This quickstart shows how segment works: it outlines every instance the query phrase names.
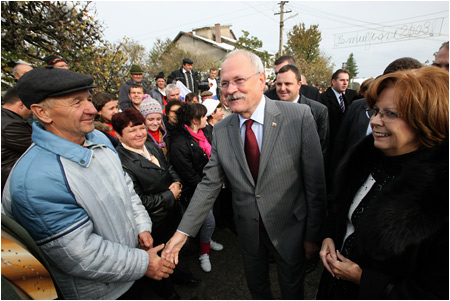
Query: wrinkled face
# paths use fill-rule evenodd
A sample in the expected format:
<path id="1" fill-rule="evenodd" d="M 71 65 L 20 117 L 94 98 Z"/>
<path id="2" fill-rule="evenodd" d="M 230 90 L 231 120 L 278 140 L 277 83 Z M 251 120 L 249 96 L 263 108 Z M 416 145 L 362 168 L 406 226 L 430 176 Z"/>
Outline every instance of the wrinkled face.
<path id="1" fill-rule="evenodd" d="M 137 83 L 141 83 L 143 79 L 143 74 L 131 74 L 131 77 L 133 81 Z"/>
<path id="2" fill-rule="evenodd" d="M 116 100 L 112 100 L 108 102 L 107 102 L 98 113 L 99 115 L 103 117 L 104 120 L 108 123 L 110 123 L 113 115 L 119 112 L 119 108 L 118 101 Z"/>
<path id="3" fill-rule="evenodd" d="M 121 142 L 128 146 L 132 148 L 138 149 L 142 149 L 142 147 L 144 144 L 147 138 L 147 130 L 145 124 L 138 125 L 134 126 L 133 127 L 131 121 L 130 124 L 122 130 L 122 135 L 116 134 Z"/>
<path id="4" fill-rule="evenodd" d="M 217 122 L 223 119 L 224 115 L 223 109 L 221 106 L 220 108 L 216 108 L 215 113 L 214 111 L 211 115 L 211 117 Z"/>
<path id="5" fill-rule="evenodd" d="M 389 118 L 387 115 L 391 112 L 398 114 L 394 100 L 395 88 L 386 88 L 381 92 L 377 101 L 374 106 L 374 109 L 386 113 L 385 117 L 381 119 L 381 113 L 371 118 L 370 124 L 372 128 L 372 134 L 374 138 L 374 146 L 381 150 L 386 156 L 396 156 L 408 153 L 417 150 L 420 146 L 416 133 L 412 127 L 401 117 L 393 118 Z"/>
<path id="6" fill-rule="evenodd" d="M 178 123 L 177 122 L 177 120 L 176 111 L 181 107 L 178 105 L 174 105 L 170 107 L 170 111 L 166 113 L 169 123 L 174 124 Z"/>
<path id="7" fill-rule="evenodd" d="M 167 101 L 168 101 L 176 99 L 180 100 L 180 93 L 179 89 L 174 89 L 176 90 L 170 90 L 172 91 L 168 92 L 166 96 L 167 96 Z"/>
<path id="8" fill-rule="evenodd" d="M 145 124 L 150 131 L 155 132 L 160 129 L 162 122 L 162 115 L 159 113 L 150 113 L 152 114 L 148 114 L 145 119 Z"/>
<path id="9" fill-rule="evenodd" d="M 299 91 L 301 86 L 301 81 L 298 81 L 294 72 L 290 70 L 289 71 L 278 74 L 276 80 L 276 92 L 280 100 L 292 102 L 296 100 L 299 95 Z"/>
<path id="10" fill-rule="evenodd" d="M 94 118 L 97 113 L 97 111 L 92 103 L 92 96 L 87 89 L 83 91 L 77 92 L 64 96 L 59 97 L 54 100 L 52 107 L 47 109 L 49 118 L 46 122 L 48 126 L 47 130 L 61 137 L 76 143 L 84 139 L 85 135 L 93 131 L 94 129 Z"/>
<path id="11" fill-rule="evenodd" d="M 55 69 L 56 68 L 66 69 L 68 70 L 69 68 L 66 62 L 64 61 L 61 61 L 57 62 L 53 65 Z"/>
<path id="12" fill-rule="evenodd" d="M 164 79 L 160 78 L 159 77 L 156 81 L 156 83 L 157 87 L 161 89 L 162 91 L 165 87 L 166 81 Z"/>
<path id="13" fill-rule="evenodd" d="M 447 71 L 449 71 L 449 50 L 444 47 L 437 53 L 433 65 L 434 65 L 443 69 Z"/>
<path id="14" fill-rule="evenodd" d="M 349 74 L 348 74 L 344 72 L 338 75 L 337 79 L 332 79 L 332 87 L 336 92 L 341 93 L 345 92 L 346 88 L 347 89 L 349 82 Z"/>
<path id="15" fill-rule="evenodd" d="M 135 107 L 139 107 L 143 100 L 143 94 L 144 96 L 143 89 L 141 88 L 135 88 L 131 87 L 130 89 L 129 96 L 130 100 L 131 98 L 132 103 Z"/>
<path id="16" fill-rule="evenodd" d="M 213 99 L 213 96 L 211 95 L 207 95 L 209 96 L 202 96 L 202 101 L 204 101 L 208 99 Z"/>
<path id="17" fill-rule="evenodd" d="M 210 70 L 209 75 L 210 79 L 215 79 L 217 75 L 217 70 Z"/>
<path id="18" fill-rule="evenodd" d="M 257 73 L 248 58 L 243 54 L 236 54 L 225 61 L 222 66 L 221 79 L 223 90 L 223 96 L 226 97 L 228 105 L 232 111 L 239 114 L 245 118 L 250 118 L 262 99 L 265 82 L 266 77 L 264 73 Z M 224 83 L 228 83 L 227 87 L 223 86 Z"/>

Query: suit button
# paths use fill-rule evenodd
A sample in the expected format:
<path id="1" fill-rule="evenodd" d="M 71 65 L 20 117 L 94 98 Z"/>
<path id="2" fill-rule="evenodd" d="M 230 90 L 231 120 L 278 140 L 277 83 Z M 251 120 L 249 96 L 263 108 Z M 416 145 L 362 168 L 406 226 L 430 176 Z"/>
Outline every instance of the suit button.
<path id="1" fill-rule="evenodd" d="M 256 195 L 256 199 L 258 200 L 262 197 L 260 195 Z"/>

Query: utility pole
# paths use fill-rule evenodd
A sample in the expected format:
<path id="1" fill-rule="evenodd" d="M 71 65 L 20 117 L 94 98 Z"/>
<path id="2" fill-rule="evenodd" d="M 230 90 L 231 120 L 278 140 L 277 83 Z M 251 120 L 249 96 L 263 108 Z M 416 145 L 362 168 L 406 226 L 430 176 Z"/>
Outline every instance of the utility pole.
<path id="1" fill-rule="evenodd" d="M 287 11 L 284 11 L 284 5 L 289 2 L 287 1 L 282 1 L 279 3 L 280 7 L 280 12 L 278 13 L 273 14 L 276 15 L 280 14 L 280 28 L 279 47 L 279 55 L 281 56 L 283 53 L 283 48 L 282 50 L 283 42 L 283 36 L 284 18 L 284 13 L 288 13 L 292 12 L 291 10 Z"/>

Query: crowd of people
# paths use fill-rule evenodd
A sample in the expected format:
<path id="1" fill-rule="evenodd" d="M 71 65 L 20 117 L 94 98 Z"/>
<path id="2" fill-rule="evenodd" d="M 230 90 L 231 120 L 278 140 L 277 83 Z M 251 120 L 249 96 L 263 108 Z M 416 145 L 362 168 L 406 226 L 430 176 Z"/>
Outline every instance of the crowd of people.
<path id="1" fill-rule="evenodd" d="M 324 266 L 317 299 L 448 299 L 449 263 L 448 201 L 449 45 L 446 41 L 439 50 L 432 66 L 424 66 L 414 58 L 399 58 L 387 66 L 382 75 L 365 81 L 358 91 L 349 89 L 349 71 L 337 69 L 331 77 L 331 86 L 324 91 L 307 84 L 293 57 L 281 56 L 274 63 L 276 78 L 272 87 L 268 83 L 261 60 L 251 52 L 239 49 L 228 53 L 220 68 L 210 68 L 208 78 L 201 80 L 190 58 L 183 59 L 181 68 L 173 71 L 167 78 L 160 72 L 155 78 L 156 87 L 152 89 L 145 82 L 143 69 L 137 65 L 130 66 L 130 79 L 123 83 L 117 96 L 106 91 L 97 91 L 92 76 L 70 71 L 64 59 L 54 55 L 44 58 L 46 66 L 34 68 L 23 63 L 15 67 L 17 83 L 2 98 L 2 213 L 11 217 L 26 229 L 46 257 L 63 299 L 141 299 L 146 289 L 151 289 L 163 299 L 181 299 L 172 283 L 196 286 L 200 282 L 192 274 L 186 260 L 185 243 L 195 247 L 200 267 L 206 273 L 215 270 L 209 254 L 228 247 L 213 240 L 216 223 L 226 225 L 236 232 L 239 240 L 247 285 L 253 299 L 272 299 L 268 263 L 275 262 L 282 299 L 304 299 L 304 276 L 320 263 Z"/>

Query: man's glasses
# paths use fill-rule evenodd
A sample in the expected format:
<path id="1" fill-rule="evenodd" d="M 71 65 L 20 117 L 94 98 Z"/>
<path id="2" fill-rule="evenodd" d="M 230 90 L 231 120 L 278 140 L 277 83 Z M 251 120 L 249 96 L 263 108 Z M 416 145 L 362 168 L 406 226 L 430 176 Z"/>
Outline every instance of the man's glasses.
<path id="1" fill-rule="evenodd" d="M 228 82 L 226 81 L 221 81 L 219 85 L 222 89 L 226 89 L 232 84 L 237 87 L 239 87 L 241 86 L 248 80 L 252 77 L 261 73 L 259 72 L 256 73 L 246 78 L 238 78 L 234 80 Z"/>

